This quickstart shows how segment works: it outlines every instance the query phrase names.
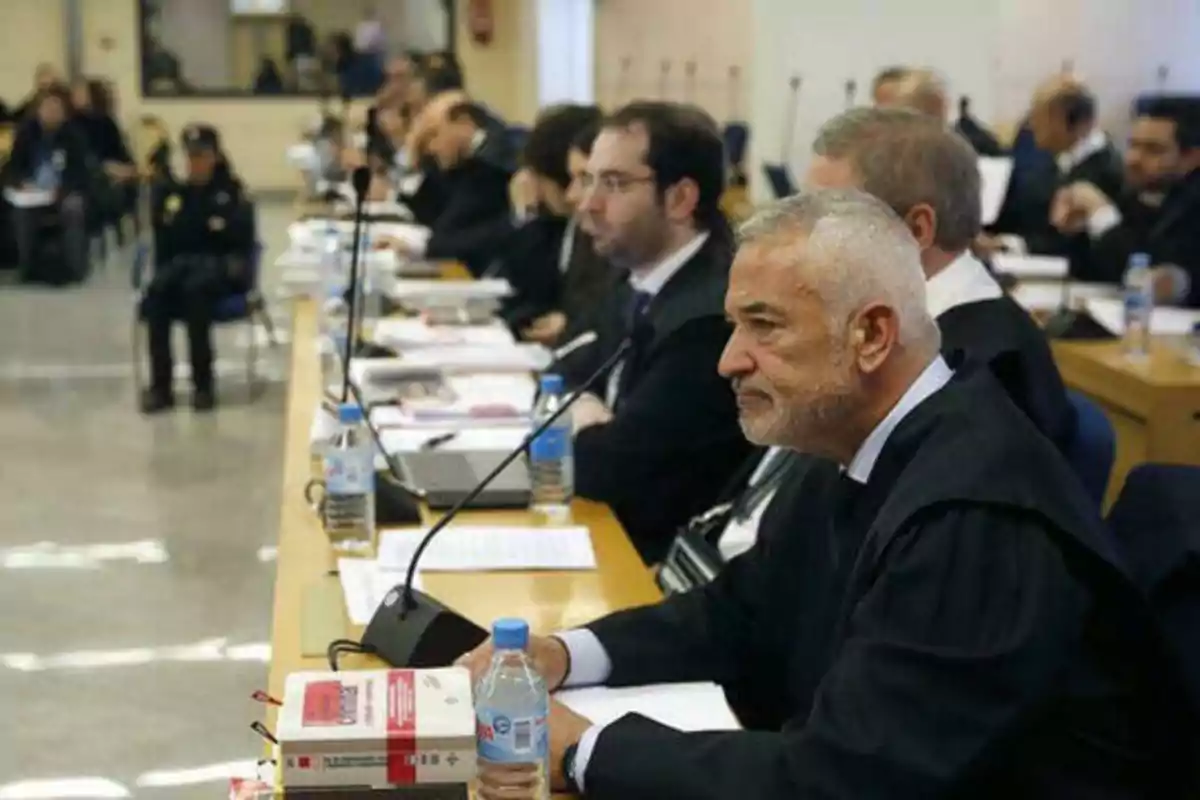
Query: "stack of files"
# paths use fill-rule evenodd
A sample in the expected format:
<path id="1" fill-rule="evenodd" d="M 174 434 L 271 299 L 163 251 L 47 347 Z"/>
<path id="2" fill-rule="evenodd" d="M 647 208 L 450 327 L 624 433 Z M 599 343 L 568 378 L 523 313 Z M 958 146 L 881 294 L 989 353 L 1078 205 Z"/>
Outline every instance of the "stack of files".
<path id="1" fill-rule="evenodd" d="M 338 562 L 338 573 L 344 597 L 348 618 L 352 624 L 366 625 L 391 590 L 404 582 L 405 574 L 400 571 L 385 569 L 376 559 L 341 558 Z M 423 589 L 419 573 L 414 579 L 414 588 L 419 590 Z"/>
<path id="2" fill-rule="evenodd" d="M 1179 336 L 1189 335 L 1195 326 L 1200 323 L 1200 311 L 1173 307 L 1155 307 L 1152 312 L 1150 327 L 1152 335 Z M 1085 310 L 1100 324 L 1116 336 L 1124 335 L 1124 306 L 1121 299 L 1091 298 L 1084 303 Z"/>
<path id="3" fill-rule="evenodd" d="M 580 526 L 543 527 L 450 525 L 435 536 L 422 555 L 419 569 L 425 572 L 523 571 L 532 570 L 577 571 L 596 570 L 596 558 L 587 527 Z M 383 532 L 379 537 L 378 562 L 384 570 L 406 570 L 427 529 L 406 529 Z"/>
<path id="4" fill-rule="evenodd" d="M 1061 308 L 1076 309 L 1089 299 L 1098 298 L 1120 299 L 1121 288 L 1110 284 L 1071 281 L 1067 284 L 1039 282 L 1021 282 L 1012 290 L 1011 295 L 1016 302 L 1029 312 L 1052 312 Z"/>
<path id="5" fill-rule="evenodd" d="M 454 452 L 497 451 L 510 451 L 518 447 L 528 433 L 527 426 L 508 425 L 458 428 L 446 426 L 387 428 L 380 429 L 380 438 L 383 450 L 389 456 L 419 452 L 431 449 Z M 373 422 L 376 415 L 372 412 Z"/>
<path id="6" fill-rule="evenodd" d="M 1036 280 L 1047 281 L 1058 281 L 1068 278 L 1068 260 L 1064 257 L 1033 255 L 1022 255 L 1007 253 L 998 253 L 992 256 L 992 266 L 997 273 L 1010 275 L 1020 280 L 1032 281 Z"/>
<path id="7" fill-rule="evenodd" d="M 354 225 L 353 220 L 328 220 L 316 219 L 290 223 L 288 230 L 289 241 L 293 247 L 303 250 L 322 251 L 326 231 L 331 225 L 336 229 L 345 247 L 349 248 L 353 245 Z M 386 222 L 372 222 L 363 226 L 362 232 L 374 241 L 383 236 L 408 242 L 418 249 L 423 250 L 431 236 L 429 228 L 415 224 Z"/>
<path id="8" fill-rule="evenodd" d="M 636 713 L 680 731 L 689 732 L 741 729 L 726 700 L 723 690 L 714 683 L 694 682 L 695 683 L 661 684 L 622 688 L 592 687 L 565 690 L 557 693 L 554 697 L 570 708 L 598 725 L 606 725 L 629 713 Z"/>
<path id="9" fill-rule="evenodd" d="M 474 325 L 457 325 L 433 324 L 423 318 L 393 317 L 377 321 L 372 337 L 375 343 L 399 351 L 429 347 L 465 346 L 484 347 L 498 346 L 502 347 L 513 344 L 515 340 L 511 332 L 501 321 L 493 319 L 484 324 Z"/>
<path id="10" fill-rule="evenodd" d="M 351 379 L 361 387 L 371 383 L 400 379 L 407 375 L 434 372 L 445 374 L 463 373 L 474 374 L 532 373 L 541 371 L 548 367 L 552 359 L 550 352 L 539 344 L 510 343 L 501 345 L 481 346 L 431 346 L 412 349 L 397 357 L 353 360 L 350 367 Z"/>
<path id="11" fill-rule="evenodd" d="M 394 404 L 377 406 L 371 409 L 371 421 L 378 429 L 401 428 L 438 429 L 442 433 L 477 428 L 519 427 L 523 430 L 528 426 L 532 415 L 536 385 L 532 377 L 527 374 L 479 374 L 466 376 L 449 376 L 444 379 L 444 391 L 418 399 L 405 398 Z"/>
<path id="12" fill-rule="evenodd" d="M 507 297 L 513 292 L 508 280 L 497 278 L 488 278 L 472 281 L 412 280 L 399 283 L 392 289 L 391 298 L 395 301 L 419 307 L 443 305 L 464 305 L 471 302 L 484 301 L 497 302 Z"/>

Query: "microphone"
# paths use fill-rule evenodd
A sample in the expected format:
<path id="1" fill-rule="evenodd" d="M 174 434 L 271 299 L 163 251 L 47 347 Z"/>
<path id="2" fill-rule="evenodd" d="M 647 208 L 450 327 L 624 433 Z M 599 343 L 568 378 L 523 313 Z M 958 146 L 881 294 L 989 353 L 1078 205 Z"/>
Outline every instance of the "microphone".
<path id="1" fill-rule="evenodd" d="M 361 312 L 359 297 L 359 267 L 361 246 L 360 242 L 365 200 L 371 177 L 368 167 L 360 167 L 353 170 L 352 181 L 356 197 L 353 236 L 348 305 L 348 326 L 343 361 L 343 385 L 340 402 L 345 403 L 349 401 L 351 380 L 349 366 L 359 335 L 358 316 Z"/>
<path id="2" fill-rule="evenodd" d="M 627 355 L 634 346 L 647 342 L 652 332 L 650 324 L 635 325 L 629 336 L 562 404 L 556 412 L 536 427 L 469 492 L 432 526 L 419 543 L 408 566 L 404 582 L 389 592 L 367 626 L 361 644 L 363 650 L 376 655 L 395 667 L 417 668 L 443 666 L 487 640 L 488 632 L 427 594 L 412 588 L 421 556 L 438 533 L 445 529 L 501 472 L 526 451 L 530 444 L 575 403 L 590 387 Z"/>
<path id="3" fill-rule="evenodd" d="M 854 107 L 856 99 L 857 89 L 857 81 L 852 78 L 847 80 L 844 86 L 844 110 L 848 110 Z"/>
<path id="4" fill-rule="evenodd" d="M 781 144 L 781 157 L 778 163 L 785 165 L 789 164 L 792 147 L 794 140 L 798 109 L 798 101 L 802 80 L 800 74 L 795 74 L 789 81 L 790 94 L 789 99 L 789 109 L 785 124 L 784 137 Z"/>
<path id="5" fill-rule="evenodd" d="M 419 524 L 421 518 L 417 502 L 424 499 L 426 493 L 421 489 L 411 486 L 406 480 L 398 468 L 395 459 L 386 452 L 379 430 L 371 420 L 369 410 L 356 383 L 351 382 L 350 387 L 355 402 L 363 412 L 363 423 L 368 430 L 379 452 L 383 455 L 387 470 L 387 474 L 376 480 L 376 523 L 380 526 L 389 526 Z M 348 372 L 348 364 L 342 365 Z"/>

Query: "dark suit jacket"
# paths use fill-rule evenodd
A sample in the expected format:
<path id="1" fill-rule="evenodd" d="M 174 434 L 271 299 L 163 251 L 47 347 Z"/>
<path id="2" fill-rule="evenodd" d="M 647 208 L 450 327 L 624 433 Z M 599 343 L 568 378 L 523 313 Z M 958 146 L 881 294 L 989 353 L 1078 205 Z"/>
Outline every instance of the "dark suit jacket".
<path id="1" fill-rule="evenodd" d="M 704 587 L 644 608 L 618 612 L 588 626 L 611 658 L 610 686 L 709 680 L 738 689 L 735 710 L 761 730 L 684 734 L 629 713 L 600 732 L 584 776 L 588 798 L 722 800 L 925 798 L 1060 800 L 1069 797 L 1121 800 L 1150 797 L 1149 782 L 1162 776 L 1148 754 L 1157 751 L 1155 712 L 1166 702 L 1158 693 L 1159 644 L 1136 588 L 1124 575 L 1105 531 L 1070 469 L 1011 403 L 985 369 L 958 376 L 905 417 L 887 440 L 866 484 L 851 487 L 836 464 L 812 458 L 798 460 L 765 514 L 758 543 Z"/>
<path id="2" fill-rule="evenodd" d="M 1051 205 L 1057 189 L 1079 181 L 1086 181 L 1094 184 L 1109 197 L 1119 197 L 1124 183 L 1122 159 L 1110 142 L 1105 149 L 1091 155 L 1063 175 L 1053 161 L 1039 163 L 1011 184 L 995 224 L 989 228 L 992 232 L 1017 234 L 1023 238 L 1029 253 L 1064 256 L 1070 260 L 1073 277 L 1088 280 L 1087 271 L 1088 242 L 1086 233 L 1070 236 L 1064 235 L 1050 224 Z"/>
<path id="3" fill-rule="evenodd" d="M 445 203 L 431 226 L 431 234 L 426 253 L 429 259 L 462 261 L 475 276 L 481 275 L 506 245 L 514 229 L 514 223 L 509 201 L 508 186 L 516 167 L 513 155 L 501 133 L 489 132 L 479 149 L 462 163 L 445 173 Z"/>
<path id="4" fill-rule="evenodd" d="M 68 121 L 54 132 L 46 132 L 36 118 L 31 117 L 21 125 L 15 138 L 7 170 L 12 181 L 19 184 L 33 179 L 38 160 L 44 150 L 54 154 L 61 153 L 63 160 L 61 176 L 63 192 L 77 192 L 86 194 L 91 187 L 94 170 L 96 166 L 86 139 L 74 121 Z"/>
<path id="5" fill-rule="evenodd" d="M 574 230 L 571 251 L 566 272 L 563 276 L 560 298 L 560 309 L 567 316 L 569 324 L 578 319 L 585 319 L 619 280 L 619 272 L 602 256 L 595 251 L 591 237 L 576 226 Z"/>
<path id="6" fill-rule="evenodd" d="M 713 233 L 700 251 L 673 276 L 652 301 L 646 314 L 654 330 L 649 342 L 631 353 L 623 366 L 614 420 L 582 430 L 575 441 L 576 489 L 581 496 L 609 504 L 647 564 L 661 559 L 679 526 L 708 507 L 750 450 L 739 427 L 734 396 L 726 380 L 717 373 L 717 364 L 731 332 L 722 310 L 732 252 L 727 238 Z M 601 341 L 599 352 L 612 352 L 613 343 Z"/>
<path id="7" fill-rule="evenodd" d="M 1173 264 L 1186 270 L 1190 277 L 1190 294 L 1184 301 L 1190 306 L 1200 306 L 1200 170 L 1196 170 L 1173 187 L 1157 210 L 1148 209 L 1134 198 L 1126 198 L 1118 204 L 1122 214 L 1122 222 L 1091 243 L 1089 258 L 1089 274 L 1095 280 L 1117 283 L 1121 282 L 1130 257 L 1135 251 L 1148 253 L 1154 265 Z"/>
<path id="8" fill-rule="evenodd" d="M 507 278 L 513 289 L 513 295 L 502 305 L 501 316 L 514 331 L 519 331 L 534 319 L 559 307 L 563 278 L 559 263 L 564 238 L 569 222 L 566 218 L 543 213 L 517 226 L 497 263 L 488 269 L 490 273 Z"/>

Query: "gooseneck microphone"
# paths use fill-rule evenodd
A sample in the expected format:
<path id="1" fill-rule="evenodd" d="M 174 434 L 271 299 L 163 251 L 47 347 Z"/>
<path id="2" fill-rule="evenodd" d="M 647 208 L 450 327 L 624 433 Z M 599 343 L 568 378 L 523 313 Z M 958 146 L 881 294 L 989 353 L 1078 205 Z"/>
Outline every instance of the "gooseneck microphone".
<path id="1" fill-rule="evenodd" d="M 626 356 L 634 346 L 646 342 L 652 333 L 651 325 L 639 324 L 611 355 L 565 400 L 556 412 L 536 427 L 469 492 L 439 519 L 424 536 L 413 553 L 403 584 L 390 591 L 367 627 L 361 643 L 362 650 L 375 654 L 393 666 L 413 668 L 443 666 L 486 640 L 488 632 L 427 594 L 413 587 L 421 556 L 436 536 L 448 526 L 501 472 L 526 451 L 530 444 L 586 393 L 590 387 Z"/>
<path id="2" fill-rule="evenodd" d="M 343 384 L 340 402 L 345 403 L 349 401 L 351 380 L 349 366 L 358 339 L 360 327 L 358 317 L 361 313 L 359 278 L 361 251 L 361 233 L 363 221 L 365 200 L 371 179 L 370 169 L 364 166 L 355 169 L 352 174 L 352 182 L 355 193 L 355 208 L 350 276 L 348 292 L 348 322 L 343 361 Z"/>

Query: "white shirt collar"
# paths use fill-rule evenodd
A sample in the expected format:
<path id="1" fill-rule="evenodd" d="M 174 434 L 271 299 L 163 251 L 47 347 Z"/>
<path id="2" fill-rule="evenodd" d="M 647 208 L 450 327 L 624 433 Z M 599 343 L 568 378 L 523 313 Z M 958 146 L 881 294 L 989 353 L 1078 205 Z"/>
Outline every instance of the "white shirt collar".
<path id="1" fill-rule="evenodd" d="M 1003 296 L 1003 291 L 984 265 L 969 251 L 965 251 L 938 273 L 926 281 L 926 303 L 930 315 L 936 318 L 952 308 L 980 301 L 998 299 Z"/>
<path id="2" fill-rule="evenodd" d="M 1103 131 L 1097 128 L 1093 128 L 1090 133 L 1078 142 L 1069 150 L 1058 155 L 1056 159 L 1060 173 L 1065 174 L 1069 172 L 1091 156 L 1105 149 L 1109 141 Z"/>
<path id="3" fill-rule="evenodd" d="M 921 373 L 882 421 L 876 426 L 864 441 L 846 468 L 847 475 L 856 482 L 866 484 L 877 460 L 888 439 L 899 423 L 923 401 L 946 385 L 953 376 L 953 372 L 939 354 Z"/>
<path id="4" fill-rule="evenodd" d="M 475 155 L 483 145 L 487 137 L 487 132 L 483 129 L 478 129 L 473 135 L 470 144 L 469 151 L 470 155 Z"/>
<path id="5" fill-rule="evenodd" d="M 630 273 L 630 282 L 634 289 L 655 296 L 669 281 L 701 248 L 709 237 L 709 232 L 702 232 L 677 250 L 669 254 L 649 269 Z"/>

